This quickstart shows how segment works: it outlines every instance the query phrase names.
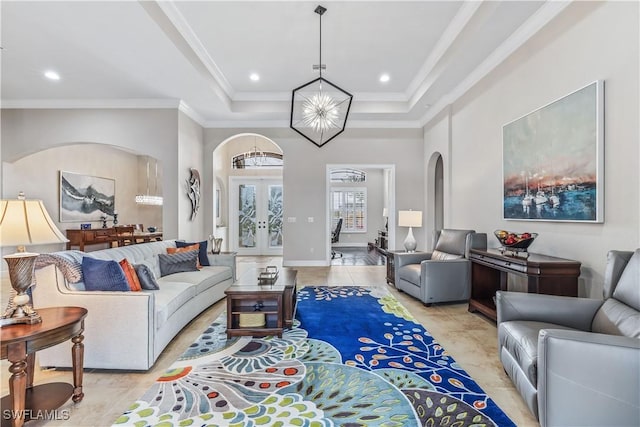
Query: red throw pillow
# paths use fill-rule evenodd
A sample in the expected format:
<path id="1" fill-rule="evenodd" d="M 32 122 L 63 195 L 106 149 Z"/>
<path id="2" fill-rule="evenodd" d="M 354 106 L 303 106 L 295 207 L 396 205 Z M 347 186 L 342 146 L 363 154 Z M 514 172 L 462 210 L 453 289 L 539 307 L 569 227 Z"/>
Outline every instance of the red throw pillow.
<path id="1" fill-rule="evenodd" d="M 185 252 L 195 251 L 199 251 L 199 243 L 192 244 L 194 245 L 179 248 L 175 248 L 171 247 L 167 248 L 167 254 L 171 254 Z M 196 266 L 198 270 L 202 269 L 202 265 L 200 263 L 199 259 L 197 260 L 197 264 Z"/>
<path id="2" fill-rule="evenodd" d="M 131 291 L 137 292 L 142 290 L 137 274 L 133 266 L 129 262 L 126 258 L 119 262 L 119 264 L 122 269 L 124 273 L 128 283 Z"/>

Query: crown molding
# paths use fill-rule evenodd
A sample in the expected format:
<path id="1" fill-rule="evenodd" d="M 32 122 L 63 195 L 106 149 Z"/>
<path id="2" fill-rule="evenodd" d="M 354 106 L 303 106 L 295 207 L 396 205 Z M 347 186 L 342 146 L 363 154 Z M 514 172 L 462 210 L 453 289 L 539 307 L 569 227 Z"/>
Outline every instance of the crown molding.
<path id="1" fill-rule="evenodd" d="M 454 89 L 444 96 L 426 112 L 420 121 L 421 125 L 425 126 L 445 108 L 450 105 L 461 97 L 511 55 L 515 51 L 519 48 L 564 10 L 573 0 L 559 1 L 546 2 L 506 40 L 497 48 L 459 84 Z"/>
<path id="2" fill-rule="evenodd" d="M 215 62 L 210 56 L 202 43 L 188 24 L 183 16 L 177 8 L 173 1 L 138 1 L 159 27 L 198 71 L 209 84 L 214 91 L 227 106 L 231 103 L 234 93 L 233 89 Z"/>
<path id="3" fill-rule="evenodd" d="M 464 2 L 445 30 L 413 80 L 409 85 L 404 94 L 410 105 L 412 109 L 431 87 L 437 76 L 433 74 L 434 68 L 454 43 L 482 4 L 482 0 L 480 1 Z"/>
<path id="4" fill-rule="evenodd" d="M 32 99 L 8 100 L 2 99 L 2 109 L 178 109 L 181 101 L 176 99 L 54 99 Z"/>

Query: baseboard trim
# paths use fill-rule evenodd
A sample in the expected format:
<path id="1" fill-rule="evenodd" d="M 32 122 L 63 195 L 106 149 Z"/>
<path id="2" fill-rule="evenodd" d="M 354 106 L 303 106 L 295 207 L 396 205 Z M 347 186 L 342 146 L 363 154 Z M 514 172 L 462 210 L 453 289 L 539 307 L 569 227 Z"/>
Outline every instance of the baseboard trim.
<path id="1" fill-rule="evenodd" d="M 330 265 L 331 263 L 324 260 L 283 260 L 283 266 L 286 267 L 325 267 Z"/>

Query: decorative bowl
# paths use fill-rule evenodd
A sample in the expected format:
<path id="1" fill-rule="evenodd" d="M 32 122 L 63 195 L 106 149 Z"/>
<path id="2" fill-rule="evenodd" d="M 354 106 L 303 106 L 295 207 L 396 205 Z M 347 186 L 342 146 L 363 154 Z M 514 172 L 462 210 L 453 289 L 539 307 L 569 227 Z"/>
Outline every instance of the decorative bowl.
<path id="1" fill-rule="evenodd" d="M 147 230 L 152 233 L 156 232 L 157 228 L 152 226 L 153 227 L 148 227 Z"/>
<path id="2" fill-rule="evenodd" d="M 504 230 L 495 230 L 494 234 L 504 249 L 516 252 L 520 251 L 525 252 L 538 235 L 537 233 L 529 232 L 521 233 L 517 233 Z"/>

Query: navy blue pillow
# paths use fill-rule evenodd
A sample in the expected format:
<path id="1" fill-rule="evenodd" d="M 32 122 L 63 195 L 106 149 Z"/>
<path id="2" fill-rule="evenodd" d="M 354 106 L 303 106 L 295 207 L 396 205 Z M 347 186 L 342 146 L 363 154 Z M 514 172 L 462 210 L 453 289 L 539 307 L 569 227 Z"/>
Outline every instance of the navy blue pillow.
<path id="1" fill-rule="evenodd" d="M 135 264 L 133 265 L 139 280 L 142 290 L 160 290 L 159 286 L 152 271 L 147 265 L 141 264 Z"/>
<path id="2" fill-rule="evenodd" d="M 111 260 L 101 260 L 85 256 L 82 260 L 82 270 L 86 291 L 131 291 L 125 275 L 118 262 Z"/>
<path id="3" fill-rule="evenodd" d="M 188 243 L 181 241 L 176 241 L 176 247 L 178 248 L 185 247 L 193 245 L 197 243 L 199 244 L 199 252 L 198 256 L 199 262 L 201 266 L 210 266 L 210 264 L 207 255 L 207 240 L 193 243 Z"/>

